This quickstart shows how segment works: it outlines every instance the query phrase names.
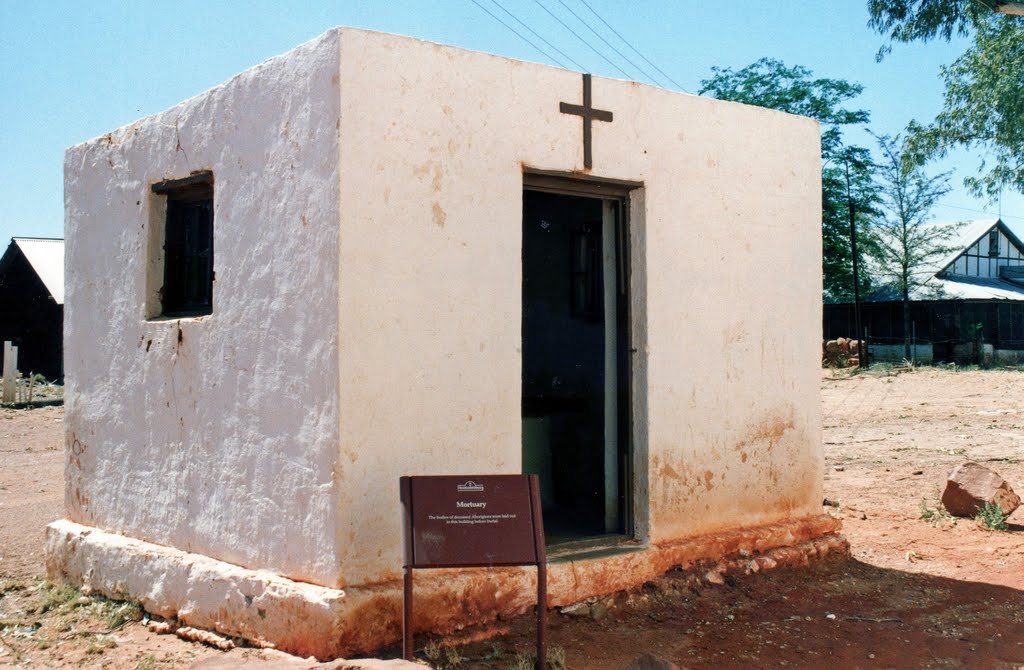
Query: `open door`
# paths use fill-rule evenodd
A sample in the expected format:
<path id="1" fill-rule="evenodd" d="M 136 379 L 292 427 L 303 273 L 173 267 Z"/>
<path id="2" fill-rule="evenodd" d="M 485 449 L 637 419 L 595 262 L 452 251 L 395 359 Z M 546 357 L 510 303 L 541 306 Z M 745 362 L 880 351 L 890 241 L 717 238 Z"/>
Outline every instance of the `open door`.
<path id="1" fill-rule="evenodd" d="M 523 193 L 522 296 L 522 400 L 523 470 L 540 476 L 548 544 L 556 544 L 631 533 L 629 489 L 628 294 L 626 281 L 624 199 L 534 190 L 527 186 Z"/>

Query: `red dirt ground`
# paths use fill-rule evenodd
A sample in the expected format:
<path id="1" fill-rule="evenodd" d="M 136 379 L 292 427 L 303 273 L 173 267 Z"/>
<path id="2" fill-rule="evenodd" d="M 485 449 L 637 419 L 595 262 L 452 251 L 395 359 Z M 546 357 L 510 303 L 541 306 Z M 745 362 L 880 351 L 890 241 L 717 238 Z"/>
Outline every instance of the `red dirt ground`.
<path id="1" fill-rule="evenodd" d="M 831 559 L 810 568 L 784 568 L 752 575 L 729 575 L 724 585 L 709 584 L 693 573 L 673 572 L 633 593 L 605 599 L 586 616 L 551 614 L 550 644 L 564 652 L 567 668 L 620 669 L 645 651 L 685 668 L 818 667 L 845 668 L 1024 668 L 1024 507 L 1010 517 L 1010 532 L 984 531 L 971 520 L 922 521 L 921 508 L 937 508 L 937 489 L 955 464 L 970 458 L 1000 472 L 1019 493 L 1024 493 L 1024 376 L 1018 372 L 921 369 L 912 372 L 822 373 L 826 498 L 837 505 L 824 508 L 841 519 L 853 551 L 850 559 Z M 42 526 L 61 515 L 62 408 L 30 410 L 0 410 L 0 667 L 188 668 L 196 659 L 246 657 L 255 663 L 264 652 L 237 649 L 227 654 L 169 636 L 156 636 L 129 619 L 117 629 L 119 604 L 57 591 L 40 583 Z M 456 648 L 463 668 L 517 668 L 517 654 L 532 647 L 532 617 L 509 622 L 506 635 Z"/>

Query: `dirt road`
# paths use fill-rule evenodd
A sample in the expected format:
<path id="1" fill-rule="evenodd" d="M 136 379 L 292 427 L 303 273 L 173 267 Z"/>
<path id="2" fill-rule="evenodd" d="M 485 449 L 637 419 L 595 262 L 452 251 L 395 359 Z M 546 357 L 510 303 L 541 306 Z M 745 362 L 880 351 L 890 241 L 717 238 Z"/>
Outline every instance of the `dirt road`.
<path id="1" fill-rule="evenodd" d="M 936 509 L 938 488 L 954 465 L 968 458 L 1001 472 L 1018 493 L 1024 493 L 1024 373 L 1013 371 L 956 371 L 923 369 L 906 373 L 822 374 L 825 461 L 825 510 L 841 518 L 852 547 L 852 560 L 828 561 L 808 569 L 783 569 L 727 579 L 725 585 L 712 585 L 684 572 L 671 573 L 635 592 L 603 600 L 585 616 L 552 615 L 551 644 L 564 652 L 568 668 L 619 669 L 645 651 L 691 668 L 756 667 L 826 667 L 835 668 L 938 667 L 1024 668 L 1024 507 L 1010 518 L 1010 532 L 985 531 L 969 520 L 922 521 L 921 508 Z M 41 584 L 41 527 L 61 514 L 62 412 L 60 408 L 0 412 L 0 666 L 31 667 L 187 668 L 197 659 L 224 656 L 223 652 L 148 631 L 134 620 L 139 612 L 114 603 Z M 464 668 L 515 668 L 532 642 L 531 618 L 513 621 L 503 636 L 457 648 Z M 260 657 L 261 651 L 236 649 L 227 656 Z"/>

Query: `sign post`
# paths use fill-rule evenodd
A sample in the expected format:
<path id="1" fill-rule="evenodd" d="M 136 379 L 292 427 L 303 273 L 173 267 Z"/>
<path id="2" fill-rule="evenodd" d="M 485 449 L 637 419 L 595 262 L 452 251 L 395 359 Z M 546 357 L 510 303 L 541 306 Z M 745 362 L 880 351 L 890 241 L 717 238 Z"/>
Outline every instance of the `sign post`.
<path id="1" fill-rule="evenodd" d="M 546 556 L 538 477 L 534 475 L 481 475 L 477 476 L 406 476 L 400 478 L 404 523 L 404 563 L 403 655 L 406 660 L 413 660 L 412 612 L 413 608 L 413 569 L 535 565 L 537 569 L 537 668 L 542 670 L 546 667 L 547 589 Z"/>

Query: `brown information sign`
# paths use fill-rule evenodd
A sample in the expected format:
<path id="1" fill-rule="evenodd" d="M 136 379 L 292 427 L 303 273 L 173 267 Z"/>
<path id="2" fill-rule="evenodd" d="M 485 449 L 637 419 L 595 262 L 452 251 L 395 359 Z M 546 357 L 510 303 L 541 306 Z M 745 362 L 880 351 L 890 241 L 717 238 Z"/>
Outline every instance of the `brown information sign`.
<path id="1" fill-rule="evenodd" d="M 538 569 L 538 626 L 537 667 L 545 668 L 546 635 L 546 558 L 538 479 L 536 475 L 446 475 L 442 476 L 407 476 L 400 479 L 405 531 L 404 538 L 405 564 L 403 630 L 403 649 L 406 660 L 413 660 L 412 617 L 412 570 L 419 568 L 482 567 L 526 565 L 536 565 Z"/>
<path id="2" fill-rule="evenodd" d="M 412 552 L 410 563 L 415 568 L 452 567 L 481 567 L 536 564 L 538 557 L 528 477 L 520 475 L 486 475 L 482 476 L 455 476 L 409 477 L 408 502 L 412 524 Z"/>

